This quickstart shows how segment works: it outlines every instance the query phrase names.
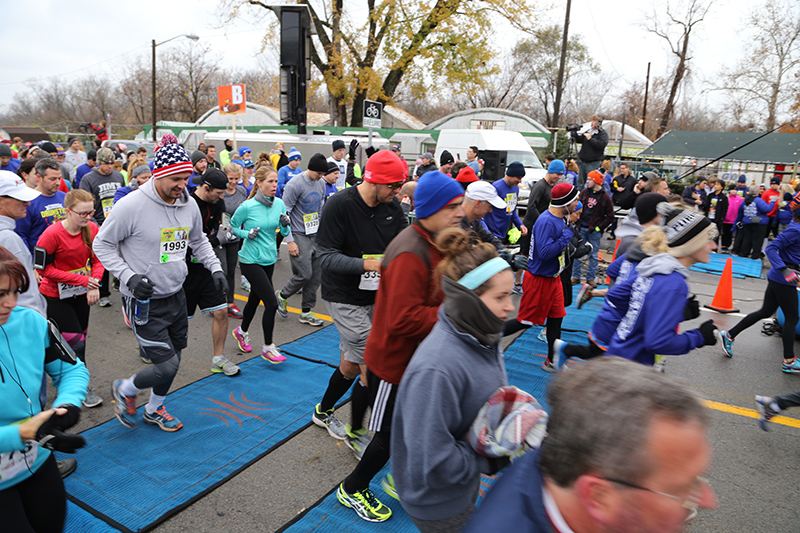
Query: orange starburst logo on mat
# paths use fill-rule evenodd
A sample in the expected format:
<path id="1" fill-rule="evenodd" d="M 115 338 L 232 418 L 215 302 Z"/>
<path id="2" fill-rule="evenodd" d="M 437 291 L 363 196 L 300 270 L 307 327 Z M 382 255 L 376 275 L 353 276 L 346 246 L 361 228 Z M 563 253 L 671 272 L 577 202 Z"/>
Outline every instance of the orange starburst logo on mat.
<path id="1" fill-rule="evenodd" d="M 260 403 L 249 400 L 241 392 L 241 401 L 236 399 L 232 391 L 228 398 L 230 403 L 223 402 L 212 398 L 205 398 L 224 409 L 210 408 L 205 408 L 201 409 L 200 415 L 211 416 L 219 419 L 224 422 L 227 427 L 229 424 L 229 418 L 238 423 L 239 427 L 242 427 L 242 417 L 254 418 L 265 423 L 267 422 L 257 415 L 248 411 L 263 411 L 274 410 L 274 408 L 262 407 L 270 405 L 269 403 Z"/>

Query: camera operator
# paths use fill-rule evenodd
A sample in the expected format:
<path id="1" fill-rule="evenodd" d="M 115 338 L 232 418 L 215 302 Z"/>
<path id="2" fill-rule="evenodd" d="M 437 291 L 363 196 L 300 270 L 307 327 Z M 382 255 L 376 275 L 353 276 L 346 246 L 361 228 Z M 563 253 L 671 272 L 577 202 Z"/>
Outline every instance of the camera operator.
<path id="1" fill-rule="evenodd" d="M 604 151 L 609 139 L 607 132 L 602 127 L 603 117 L 600 115 L 593 115 L 591 121 L 591 125 L 589 129 L 579 135 L 578 130 L 568 127 L 573 141 L 582 145 L 578 155 L 579 159 L 579 172 L 576 187 L 579 191 L 583 189 L 587 179 L 588 173 L 599 168 L 603 159 Z"/>

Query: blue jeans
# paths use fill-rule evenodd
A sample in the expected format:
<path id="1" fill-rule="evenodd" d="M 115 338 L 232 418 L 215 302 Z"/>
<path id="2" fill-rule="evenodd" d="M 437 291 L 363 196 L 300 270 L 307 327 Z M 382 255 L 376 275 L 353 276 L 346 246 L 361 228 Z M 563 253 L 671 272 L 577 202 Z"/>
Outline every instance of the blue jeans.
<path id="1" fill-rule="evenodd" d="M 587 281 L 595 279 L 599 260 L 598 255 L 602 233 L 594 230 L 594 228 L 582 228 L 579 232 L 579 237 L 583 240 L 587 241 L 591 244 L 593 248 L 592 252 L 588 256 L 589 260 L 586 277 Z M 581 279 L 581 272 L 586 256 L 574 260 L 572 278 Z"/>

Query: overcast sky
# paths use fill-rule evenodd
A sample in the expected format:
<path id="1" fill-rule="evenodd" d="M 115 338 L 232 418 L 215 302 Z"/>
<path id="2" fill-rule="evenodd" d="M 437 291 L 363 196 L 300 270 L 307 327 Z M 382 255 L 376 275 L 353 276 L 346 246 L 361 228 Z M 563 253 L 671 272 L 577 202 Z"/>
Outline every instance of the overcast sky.
<path id="1" fill-rule="evenodd" d="M 214 0 L 183 0 L 124 2 L 85 0 L 77 3 L 49 0 L 30 2 L 0 0 L 4 10 L 2 33 L 4 46 L 3 74 L 0 78 L 0 106 L 9 105 L 15 93 L 28 91 L 25 81 L 52 77 L 69 82 L 91 74 L 102 74 L 138 56 L 149 58 L 151 38 L 159 42 L 181 34 L 196 33 L 214 52 L 223 55 L 225 64 L 235 67 L 246 67 L 255 63 L 265 23 L 240 20 L 223 28 L 216 12 L 218 2 Z M 613 83 L 623 86 L 644 80 L 648 61 L 652 62 L 651 75 L 664 75 L 672 63 L 665 41 L 642 30 L 643 7 L 663 0 L 607 0 L 603 2 L 588 0 L 573 0 L 570 35 L 582 35 L 596 62 L 613 77 Z M 742 0 L 718 0 L 693 43 L 693 70 L 705 79 L 712 79 L 722 64 L 732 64 L 742 52 L 740 29 L 753 2 Z M 552 21 L 563 22 L 565 2 L 561 1 L 549 14 Z M 346 1 L 360 7 L 364 2 Z M 162 46 L 172 46 L 177 40 Z"/>

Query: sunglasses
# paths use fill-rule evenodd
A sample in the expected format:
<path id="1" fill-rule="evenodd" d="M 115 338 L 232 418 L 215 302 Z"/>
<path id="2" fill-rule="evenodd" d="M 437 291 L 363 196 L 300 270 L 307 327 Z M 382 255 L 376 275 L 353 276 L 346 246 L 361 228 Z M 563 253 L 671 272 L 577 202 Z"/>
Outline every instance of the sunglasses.
<path id="1" fill-rule="evenodd" d="M 388 188 L 393 190 L 398 189 L 405 183 L 405 181 L 401 181 L 399 182 L 385 184 Z"/>

